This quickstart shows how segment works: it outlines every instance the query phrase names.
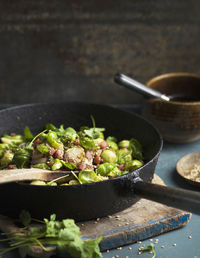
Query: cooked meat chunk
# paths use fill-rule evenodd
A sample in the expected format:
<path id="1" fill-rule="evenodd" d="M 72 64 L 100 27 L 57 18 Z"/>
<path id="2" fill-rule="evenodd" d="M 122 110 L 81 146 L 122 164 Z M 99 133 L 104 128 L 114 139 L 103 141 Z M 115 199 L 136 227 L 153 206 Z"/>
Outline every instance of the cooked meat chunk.
<path id="1" fill-rule="evenodd" d="M 75 147 L 69 148 L 69 149 L 65 151 L 65 158 L 66 162 L 71 162 L 77 165 L 81 163 L 81 162 L 85 156 L 85 154 L 84 149 L 80 146 L 73 146 Z"/>

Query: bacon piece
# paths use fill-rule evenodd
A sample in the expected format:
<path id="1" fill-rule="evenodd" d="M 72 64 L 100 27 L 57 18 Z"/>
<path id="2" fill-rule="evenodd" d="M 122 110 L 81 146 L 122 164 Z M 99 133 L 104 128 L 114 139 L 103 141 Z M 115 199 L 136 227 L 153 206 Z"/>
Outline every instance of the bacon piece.
<path id="1" fill-rule="evenodd" d="M 55 150 L 55 151 L 53 155 L 54 157 L 59 159 L 63 159 L 64 151 L 63 149 L 59 149 Z"/>
<path id="2" fill-rule="evenodd" d="M 106 141 L 102 141 L 99 146 L 100 146 L 101 149 L 104 149 L 109 146 L 107 142 Z"/>

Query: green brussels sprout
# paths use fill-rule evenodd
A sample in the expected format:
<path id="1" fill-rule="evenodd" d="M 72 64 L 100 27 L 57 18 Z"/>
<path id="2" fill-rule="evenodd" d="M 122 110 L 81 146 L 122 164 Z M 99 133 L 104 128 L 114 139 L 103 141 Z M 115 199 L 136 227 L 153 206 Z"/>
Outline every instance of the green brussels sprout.
<path id="1" fill-rule="evenodd" d="M 137 169 L 143 165 L 143 163 L 141 161 L 137 160 L 133 160 L 128 162 L 125 164 L 125 170 L 132 171 Z"/>
<path id="2" fill-rule="evenodd" d="M 119 145 L 119 148 L 129 148 L 130 146 L 130 141 L 128 140 L 123 140 L 121 141 L 120 141 L 118 145 Z"/>
<path id="3" fill-rule="evenodd" d="M 55 159 L 54 162 L 54 163 L 51 169 L 53 170 L 57 170 L 61 168 L 63 165 L 63 164 L 59 159 Z"/>
<path id="4" fill-rule="evenodd" d="M 97 146 L 94 139 L 87 137 L 81 137 L 80 140 L 81 146 L 86 149 L 92 149 L 90 150 L 95 149 L 97 148 Z"/>
<path id="5" fill-rule="evenodd" d="M 47 141 L 53 148 L 58 149 L 62 148 L 62 144 L 58 142 L 60 141 L 59 140 L 57 136 L 56 132 L 49 130 L 48 134 L 47 135 Z"/>
<path id="6" fill-rule="evenodd" d="M 117 156 L 115 151 L 111 149 L 106 149 L 104 150 L 103 150 L 101 154 L 101 159 L 102 157 L 103 162 L 114 163 L 117 161 Z"/>
<path id="7" fill-rule="evenodd" d="M 23 139 L 21 135 L 9 136 L 11 135 L 4 134 L 4 135 L 1 139 L 2 143 L 9 144 L 19 144 L 23 142 Z"/>
<path id="8" fill-rule="evenodd" d="M 50 169 L 50 167 L 45 163 L 38 163 L 40 164 L 36 164 L 32 166 L 34 168 L 47 169 L 51 170 Z"/>
<path id="9" fill-rule="evenodd" d="M 117 156 L 117 163 L 120 164 L 125 164 L 127 162 L 132 160 L 132 158 L 131 151 L 126 148 L 124 148 L 119 150 L 118 149 Z"/>
<path id="10" fill-rule="evenodd" d="M 14 153 L 10 152 L 12 151 L 6 150 L 4 154 L 3 155 L 3 156 L 0 161 L 1 165 L 4 165 L 2 166 L 10 164 L 12 162 L 14 155 Z"/>
<path id="11" fill-rule="evenodd" d="M 28 168 L 30 164 L 30 162 L 32 155 L 32 149 L 25 148 L 23 149 L 18 149 L 17 152 L 15 152 L 13 159 L 14 163 L 16 164 L 17 168 Z"/>
<path id="12" fill-rule="evenodd" d="M 92 170 L 84 170 L 80 172 L 79 171 L 78 178 L 80 183 L 90 183 L 94 182 L 101 181 L 101 178 Z"/>
<path id="13" fill-rule="evenodd" d="M 107 175 L 110 177 L 114 177 L 121 176 L 122 175 L 122 171 L 117 167 L 116 167 Z"/>
<path id="14" fill-rule="evenodd" d="M 109 174 L 107 173 L 110 173 L 116 166 L 116 164 L 108 163 L 102 163 L 104 164 L 100 164 L 97 168 L 96 170 L 98 175 L 105 176 Z"/>
<path id="15" fill-rule="evenodd" d="M 40 153 L 44 154 L 48 154 L 49 152 L 49 147 L 44 144 L 39 144 L 38 146 L 37 144 L 37 149 Z"/>
<path id="16" fill-rule="evenodd" d="M 33 181 L 29 184 L 34 185 L 45 185 L 46 187 L 46 182 L 44 181 L 39 180 L 35 180 Z"/>
<path id="17" fill-rule="evenodd" d="M 110 136 L 106 138 L 106 141 L 111 148 L 115 151 L 119 150 L 118 149 L 118 146 L 116 142 L 117 142 L 117 139 L 114 137 Z"/>

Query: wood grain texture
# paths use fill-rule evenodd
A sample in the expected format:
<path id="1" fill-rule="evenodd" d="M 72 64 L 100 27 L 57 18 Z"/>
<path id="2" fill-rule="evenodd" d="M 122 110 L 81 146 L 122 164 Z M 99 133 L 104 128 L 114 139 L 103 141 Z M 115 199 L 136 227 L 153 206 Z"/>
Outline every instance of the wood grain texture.
<path id="1" fill-rule="evenodd" d="M 200 41 L 200 35 L 199 31 L 200 17 L 198 13 L 200 2 L 196 0 L 187 1 L 169 0 L 159 1 L 155 0 L 99 1 L 95 0 L 81 1 L 48 1 L 42 0 L 38 2 L 30 0 L 10 1 L 2 0 L 0 6 L 0 103 L 25 103 L 30 102 L 75 100 L 110 103 L 140 103 L 142 96 L 113 84 L 113 75 L 118 71 L 126 73 L 143 82 L 159 74 L 179 71 L 200 73 L 199 61 L 200 51 L 199 45 Z"/>

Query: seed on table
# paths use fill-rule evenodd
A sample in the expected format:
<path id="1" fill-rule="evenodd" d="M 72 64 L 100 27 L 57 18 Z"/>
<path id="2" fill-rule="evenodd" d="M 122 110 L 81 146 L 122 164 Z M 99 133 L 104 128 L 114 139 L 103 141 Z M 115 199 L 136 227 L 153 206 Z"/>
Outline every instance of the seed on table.
<path id="1" fill-rule="evenodd" d="M 152 239 L 148 240 L 151 242 L 154 240 Z"/>
<path id="2" fill-rule="evenodd" d="M 189 239 L 193 239 L 192 238 L 191 234 L 190 236 L 188 236 Z"/>
<path id="3" fill-rule="evenodd" d="M 122 250 L 122 247 L 118 247 L 117 250 Z"/>
<path id="4" fill-rule="evenodd" d="M 174 243 L 173 246 L 176 246 L 176 243 Z"/>
<path id="5" fill-rule="evenodd" d="M 164 248 L 164 245 L 162 245 L 161 248 Z"/>
<path id="6" fill-rule="evenodd" d="M 132 247 L 128 247 L 129 250 L 132 250 Z"/>
<path id="7" fill-rule="evenodd" d="M 105 251 L 108 253 L 109 253 L 109 250 Z"/>
<path id="8" fill-rule="evenodd" d="M 137 241 L 138 245 L 139 244 L 143 243 L 141 241 Z"/>

